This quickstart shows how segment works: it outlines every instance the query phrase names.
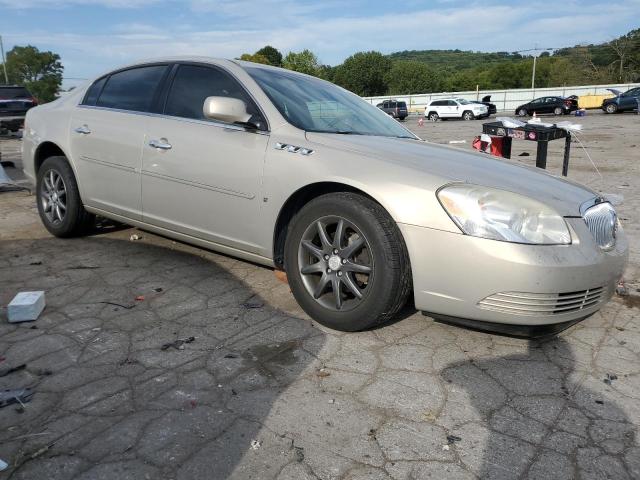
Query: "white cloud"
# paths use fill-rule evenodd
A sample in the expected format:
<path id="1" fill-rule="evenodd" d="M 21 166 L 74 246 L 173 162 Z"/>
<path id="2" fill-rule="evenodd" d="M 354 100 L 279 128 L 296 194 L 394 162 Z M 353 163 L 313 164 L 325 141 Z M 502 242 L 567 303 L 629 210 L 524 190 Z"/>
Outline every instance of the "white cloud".
<path id="1" fill-rule="evenodd" d="M 162 0 L 0 0 L 0 7 L 7 8 L 25 10 L 27 9 L 62 8 L 75 5 L 98 6 L 113 8 L 137 8 L 147 6 L 151 4 L 157 3 Z"/>

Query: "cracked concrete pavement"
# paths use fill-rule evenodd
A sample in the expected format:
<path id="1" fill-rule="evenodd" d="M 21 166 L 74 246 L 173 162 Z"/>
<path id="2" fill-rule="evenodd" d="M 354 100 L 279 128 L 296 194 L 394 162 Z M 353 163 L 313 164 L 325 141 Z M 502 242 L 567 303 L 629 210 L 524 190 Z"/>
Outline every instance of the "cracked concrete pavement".
<path id="1" fill-rule="evenodd" d="M 334 333 L 309 320 L 271 270 L 142 232 L 105 223 L 94 236 L 69 240 L 53 239 L 39 223 L 33 197 L 23 192 L 0 193 L 0 371 L 26 363 L 25 369 L 0 377 L 0 389 L 30 387 L 36 392 L 24 409 L 14 405 L 0 409 L 0 458 L 10 464 L 0 479 L 317 479 L 489 479 L 640 478 L 640 335 L 638 299 L 640 180 L 635 146 L 638 116 L 586 116 L 584 137 L 604 178 L 595 176 L 582 152 L 575 151 L 569 177 L 626 197 L 620 211 L 632 249 L 627 279 L 631 296 L 613 299 L 602 311 L 551 340 L 537 341 L 513 339 L 440 324 L 407 308 L 395 322 L 375 330 L 353 334 Z M 6 305 L 19 290 L 46 290 L 47 308 L 36 322 L 12 325 L 6 322 Z M 480 129 L 477 122 L 440 122 L 420 127 L 419 134 L 439 142 L 472 137 Z M 15 140 L 3 143 L 4 160 L 11 158 L 19 165 Z M 194 341 L 162 349 L 163 345 L 193 336 Z M 612 120 L 621 124 L 605 131 Z M 143 238 L 129 241 L 134 231 Z"/>

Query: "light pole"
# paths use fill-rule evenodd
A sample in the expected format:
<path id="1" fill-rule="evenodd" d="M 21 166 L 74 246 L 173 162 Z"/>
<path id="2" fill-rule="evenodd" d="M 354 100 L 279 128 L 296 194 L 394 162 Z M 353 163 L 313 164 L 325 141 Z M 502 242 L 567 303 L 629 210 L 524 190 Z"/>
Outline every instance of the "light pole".
<path id="1" fill-rule="evenodd" d="M 3 44 L 2 40 L 2 36 L 0 36 L 0 48 L 2 59 L 3 67 L 4 71 L 5 83 L 8 84 L 8 78 L 6 66 L 6 62 L 4 52 Z"/>

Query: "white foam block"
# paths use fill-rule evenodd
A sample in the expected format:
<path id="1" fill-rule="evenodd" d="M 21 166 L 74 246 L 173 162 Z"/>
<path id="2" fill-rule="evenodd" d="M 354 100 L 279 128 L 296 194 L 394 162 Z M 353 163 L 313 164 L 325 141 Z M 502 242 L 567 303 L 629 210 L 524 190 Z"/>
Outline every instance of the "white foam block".
<path id="1" fill-rule="evenodd" d="M 19 322 L 36 320 L 45 307 L 45 291 L 35 291 L 31 292 L 19 292 L 8 305 L 8 319 L 10 323 L 15 323 Z"/>

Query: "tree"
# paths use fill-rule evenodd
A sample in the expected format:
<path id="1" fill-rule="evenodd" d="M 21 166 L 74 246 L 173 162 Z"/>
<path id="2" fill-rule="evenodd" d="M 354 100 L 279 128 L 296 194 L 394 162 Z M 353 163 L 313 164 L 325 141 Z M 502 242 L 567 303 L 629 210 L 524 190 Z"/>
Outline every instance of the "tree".
<path id="1" fill-rule="evenodd" d="M 309 50 L 306 49 L 299 53 L 293 52 L 289 52 L 285 57 L 283 61 L 283 66 L 284 68 L 309 75 L 318 76 L 320 70 L 320 66 L 317 58 L 315 54 Z"/>
<path id="2" fill-rule="evenodd" d="M 10 82 L 25 86 L 41 102 L 48 102 L 54 100 L 62 82 L 63 66 L 58 55 L 49 51 L 40 52 L 36 47 L 29 45 L 24 47 L 16 46 L 7 53 L 6 66 Z"/>
<path id="3" fill-rule="evenodd" d="M 359 52 L 346 59 L 343 64 L 337 67 L 334 79 L 337 84 L 361 96 L 374 96 L 383 95 L 387 92 L 388 86 L 384 76 L 391 70 L 392 64 L 391 59 L 376 51 L 370 51 L 368 52 Z"/>
<path id="4" fill-rule="evenodd" d="M 409 61 L 401 60 L 393 62 L 391 69 L 385 74 L 385 81 L 388 86 L 388 90 L 390 94 L 429 93 L 439 91 L 441 87 L 439 79 L 431 69 L 424 63 L 416 61 Z"/>
<path id="5" fill-rule="evenodd" d="M 239 59 L 245 61 L 256 63 L 269 65 L 270 63 L 268 59 L 264 56 L 258 53 L 252 54 L 245 53 L 241 55 Z"/>
<path id="6" fill-rule="evenodd" d="M 255 52 L 256 55 L 260 55 L 264 57 L 268 60 L 269 64 L 274 66 L 281 67 L 282 65 L 283 57 L 280 51 L 273 47 L 268 45 Z"/>

